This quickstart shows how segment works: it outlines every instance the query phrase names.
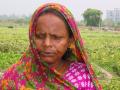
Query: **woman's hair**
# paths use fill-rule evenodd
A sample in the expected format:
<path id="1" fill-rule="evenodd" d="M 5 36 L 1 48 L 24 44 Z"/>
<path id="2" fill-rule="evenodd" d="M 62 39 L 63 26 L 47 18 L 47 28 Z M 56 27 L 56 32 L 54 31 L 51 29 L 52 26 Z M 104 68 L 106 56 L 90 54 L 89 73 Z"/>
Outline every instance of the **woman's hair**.
<path id="1" fill-rule="evenodd" d="M 73 36 L 72 30 L 71 29 L 67 21 L 63 15 L 58 11 L 54 9 L 48 9 L 44 10 L 42 13 L 41 12 L 39 16 L 45 15 L 46 14 L 51 13 L 55 15 L 61 19 L 62 19 L 65 24 L 66 28 L 67 29 L 69 34 L 69 38 L 72 38 Z M 69 48 L 68 47 L 65 53 L 62 57 L 63 60 L 65 60 L 69 58 L 72 54 L 72 50 Z"/>

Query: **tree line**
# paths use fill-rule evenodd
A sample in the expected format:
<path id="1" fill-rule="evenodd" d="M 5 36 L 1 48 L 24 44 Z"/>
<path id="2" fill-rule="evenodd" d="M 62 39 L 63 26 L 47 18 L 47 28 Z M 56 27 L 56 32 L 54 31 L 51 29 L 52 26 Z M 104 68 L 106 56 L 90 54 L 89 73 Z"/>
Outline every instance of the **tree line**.
<path id="1" fill-rule="evenodd" d="M 103 12 L 99 10 L 95 9 L 94 9 L 89 8 L 85 10 L 82 15 L 84 19 L 85 20 L 81 20 L 79 23 L 79 25 L 81 25 L 93 27 L 107 27 L 105 26 L 110 27 L 114 27 L 115 28 L 120 27 L 120 22 L 115 22 L 111 20 L 107 19 L 102 20 L 102 16 Z M 23 24 L 27 25 L 29 22 L 31 15 L 29 16 L 24 16 L 26 15 L 21 16 L 11 15 L 10 16 L 4 15 L 0 15 L 0 23 L 6 22 L 11 23 L 16 23 L 20 25 L 25 25 Z"/>

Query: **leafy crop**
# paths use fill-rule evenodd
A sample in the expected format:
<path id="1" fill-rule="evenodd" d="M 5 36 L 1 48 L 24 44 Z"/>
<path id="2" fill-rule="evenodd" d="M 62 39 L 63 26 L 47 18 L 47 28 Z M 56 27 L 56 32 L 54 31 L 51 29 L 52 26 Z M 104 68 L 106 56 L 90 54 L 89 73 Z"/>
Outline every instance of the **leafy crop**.
<path id="1" fill-rule="evenodd" d="M 93 64 L 95 71 L 98 77 L 100 76 L 103 78 L 99 80 L 103 86 L 104 90 L 120 90 L 120 32 L 111 32 L 99 31 L 81 30 L 81 34 L 83 39 L 84 39 L 86 51 L 88 52 L 89 59 Z M 0 30 L 0 71 L 4 71 L 5 70 L 14 63 L 18 61 L 24 51 L 25 51 L 29 44 L 28 40 L 28 28 L 13 28 L 15 29 L 5 28 L 1 27 Z M 102 77 L 102 72 L 96 68 L 98 67 L 94 66 L 97 65 L 103 68 L 109 72 L 113 75 L 113 78 L 110 80 L 104 77 Z"/>

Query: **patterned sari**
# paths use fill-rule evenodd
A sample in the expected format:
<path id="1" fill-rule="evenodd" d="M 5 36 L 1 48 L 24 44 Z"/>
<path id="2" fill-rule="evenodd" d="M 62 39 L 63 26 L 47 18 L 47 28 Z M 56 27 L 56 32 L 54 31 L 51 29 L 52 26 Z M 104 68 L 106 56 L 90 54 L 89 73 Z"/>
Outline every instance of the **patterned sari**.
<path id="1" fill-rule="evenodd" d="M 63 6 L 55 3 L 48 3 L 38 8 L 33 15 L 30 23 L 29 32 L 29 38 L 30 46 L 29 47 L 23 55 L 18 62 L 11 67 L 5 72 L 0 80 L 0 90 L 102 90 L 102 89 L 95 75 L 91 65 L 89 64 L 86 53 L 83 46 L 83 42 L 78 28 L 70 11 Z M 48 9 L 52 9 L 56 10 L 62 14 L 64 18 L 67 22 L 73 34 L 74 39 L 74 43 L 72 44 L 70 48 L 72 49 L 72 54 L 70 63 L 67 63 L 69 66 L 65 72 L 64 74 L 60 73 L 59 71 L 66 68 L 66 64 L 61 66 L 59 70 L 57 70 L 54 68 L 50 68 L 48 64 L 43 61 L 45 60 L 41 60 L 38 53 L 36 46 L 34 42 L 35 31 L 36 23 L 40 14 L 46 10 Z"/>

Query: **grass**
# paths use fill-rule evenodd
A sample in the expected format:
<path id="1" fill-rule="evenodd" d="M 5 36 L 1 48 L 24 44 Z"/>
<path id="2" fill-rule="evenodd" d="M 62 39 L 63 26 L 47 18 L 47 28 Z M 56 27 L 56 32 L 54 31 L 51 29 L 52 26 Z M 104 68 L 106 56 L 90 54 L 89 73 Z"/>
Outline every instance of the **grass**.
<path id="1" fill-rule="evenodd" d="M 103 78 L 100 81 L 104 89 L 105 90 L 120 90 L 120 32 L 111 32 L 99 31 L 95 31 L 83 30 L 82 29 L 81 34 L 84 39 L 85 43 L 85 47 L 88 53 L 89 57 L 89 59 L 93 65 L 95 71 L 98 77 L 99 76 Z M 100 70 L 95 66 L 97 65 L 103 68 L 109 72 L 113 75 L 113 78 L 111 80 L 107 79 L 109 77 L 103 76 L 103 75 Z"/>
<path id="2" fill-rule="evenodd" d="M 116 73 L 119 77 L 120 75 L 120 71 L 119 73 L 120 69 L 120 32 L 107 32 L 101 31 L 103 32 L 97 31 L 83 31 L 82 34 L 82 36 L 85 40 L 86 41 L 85 46 L 87 50 L 91 61 L 104 68 L 109 71 L 113 73 Z"/>
<path id="3" fill-rule="evenodd" d="M 103 68 L 109 72 L 110 72 L 114 75 L 113 78 L 114 79 L 109 80 L 103 77 L 103 79 L 99 81 L 102 83 L 104 90 L 120 90 L 120 54 L 120 32 L 111 32 L 99 31 L 81 30 L 81 34 L 83 39 L 84 39 L 85 45 L 86 50 L 87 50 L 91 63 L 93 63 L 94 68 L 97 75 L 98 76 L 102 75 L 100 69 L 99 71 L 95 65 L 97 65 Z M 28 28 L 14 28 L 12 29 L 4 27 L 0 27 L 0 71 L 4 71 L 5 70 L 14 63 L 18 61 L 21 56 L 21 55 L 26 49 L 29 43 L 28 42 Z"/>
<path id="4" fill-rule="evenodd" d="M 0 70 L 4 70 L 6 69 L 14 63 L 17 62 L 17 61 L 20 57 L 21 55 L 26 49 L 28 45 L 28 38 L 27 33 L 28 35 L 28 29 L 26 28 L 15 28 L 13 29 L 7 28 L 3 27 L 5 28 L 0 28 Z"/>

